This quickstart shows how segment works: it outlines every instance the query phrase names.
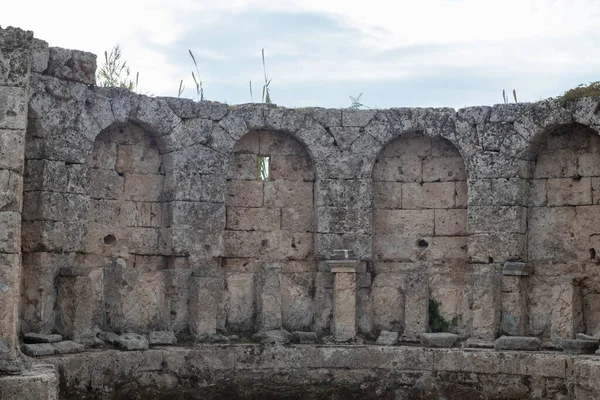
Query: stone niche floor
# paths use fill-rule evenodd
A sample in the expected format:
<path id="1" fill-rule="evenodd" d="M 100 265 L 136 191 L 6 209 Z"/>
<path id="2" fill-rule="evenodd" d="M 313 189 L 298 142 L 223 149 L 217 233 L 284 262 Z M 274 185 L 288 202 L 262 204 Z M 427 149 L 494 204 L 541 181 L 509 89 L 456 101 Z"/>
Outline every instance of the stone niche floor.
<path id="1" fill-rule="evenodd" d="M 496 351 L 487 349 L 438 349 L 413 346 L 338 345 L 297 345 L 273 346 L 250 344 L 214 344 L 212 345 L 155 347 L 144 351 L 93 350 L 82 353 L 56 356 L 36 357 L 36 361 L 54 365 L 60 376 L 60 399 L 323 399 L 595 399 L 600 398 L 600 356 L 576 356 L 555 352 Z"/>

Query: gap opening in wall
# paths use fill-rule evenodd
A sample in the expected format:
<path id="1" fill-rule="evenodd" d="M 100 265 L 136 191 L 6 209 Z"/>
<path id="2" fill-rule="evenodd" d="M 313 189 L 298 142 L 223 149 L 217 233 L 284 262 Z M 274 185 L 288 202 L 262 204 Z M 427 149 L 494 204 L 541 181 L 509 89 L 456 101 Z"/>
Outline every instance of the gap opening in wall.
<path id="1" fill-rule="evenodd" d="M 257 176 L 258 180 L 264 181 L 268 181 L 269 180 L 270 170 L 270 156 L 266 155 L 262 156 L 258 156 L 258 167 Z"/>

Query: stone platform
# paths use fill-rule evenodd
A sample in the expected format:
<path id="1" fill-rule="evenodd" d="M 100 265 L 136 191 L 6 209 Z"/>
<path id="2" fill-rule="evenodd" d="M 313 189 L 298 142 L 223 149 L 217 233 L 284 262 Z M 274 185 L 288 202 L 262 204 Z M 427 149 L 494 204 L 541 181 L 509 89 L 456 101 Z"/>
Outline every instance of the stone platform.
<path id="1" fill-rule="evenodd" d="M 58 376 L 53 365 L 46 364 L 35 365 L 21 375 L 14 375 L 0 376 L 0 399 L 5 400 L 55 400 L 59 399 L 58 393 Z"/>
<path id="2" fill-rule="evenodd" d="M 497 351 L 484 349 L 440 349 L 405 346 L 345 345 L 302 345 L 280 346 L 245 345 L 202 345 L 194 347 L 168 347 L 129 352 L 106 350 L 41 358 L 44 362 L 55 365 L 61 374 L 61 399 L 175 399 L 296 398 L 319 399 L 343 398 L 402 399 L 589 399 L 600 398 L 600 357 L 568 355 L 556 352 Z"/>

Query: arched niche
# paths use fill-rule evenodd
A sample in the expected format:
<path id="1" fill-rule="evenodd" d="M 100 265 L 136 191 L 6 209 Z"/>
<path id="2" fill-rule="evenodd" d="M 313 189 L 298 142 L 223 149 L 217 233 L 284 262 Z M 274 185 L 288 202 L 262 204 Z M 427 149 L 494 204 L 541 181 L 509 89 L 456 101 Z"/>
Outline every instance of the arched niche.
<path id="1" fill-rule="evenodd" d="M 226 328 L 232 331 L 245 331 L 283 327 L 289 330 L 311 330 L 314 322 L 314 277 L 316 270 L 314 250 L 315 223 L 314 190 L 315 174 L 312 162 L 305 148 L 291 136 L 280 132 L 266 131 L 251 131 L 238 140 L 231 152 L 227 171 L 226 224 L 224 235 L 224 258 L 223 263 L 227 289 L 226 298 Z M 260 164 L 268 158 L 268 171 L 266 175 L 259 173 Z"/>
<path id="2" fill-rule="evenodd" d="M 528 279 L 529 334 L 553 338 L 570 337 L 579 332 L 594 334 L 600 330 L 600 236 L 600 139 L 597 132 L 586 126 L 578 124 L 556 126 L 544 133 L 533 151 L 534 156 L 529 183 L 529 200 L 527 217 L 528 233 L 528 260 L 534 272 Z"/>
<path id="3" fill-rule="evenodd" d="M 464 162 L 456 147 L 444 138 L 432 138 L 417 132 L 411 132 L 402 135 L 386 145 L 375 161 L 373 172 L 373 266 L 375 274 L 372 287 L 374 330 L 389 330 L 402 331 L 411 327 L 406 327 L 405 318 L 412 310 L 405 309 L 408 296 L 416 296 L 408 292 L 415 289 L 411 282 L 413 276 L 421 274 L 428 285 L 429 297 L 439 305 L 439 314 L 450 325 L 446 328 L 460 333 L 466 330 L 470 320 L 468 288 L 467 235 L 467 188 Z M 435 316 L 430 315 L 430 326 Z"/>
<path id="4" fill-rule="evenodd" d="M 156 139 L 148 132 L 134 123 L 112 125 L 96 136 L 91 152 L 85 164 L 89 169 L 89 208 L 85 241 L 85 250 L 91 267 L 98 262 L 103 268 L 103 301 L 102 325 L 107 329 L 118 331 L 148 332 L 152 330 L 171 328 L 164 271 L 168 265 L 170 234 L 171 205 L 167 195 L 170 177 L 168 173 Z"/>

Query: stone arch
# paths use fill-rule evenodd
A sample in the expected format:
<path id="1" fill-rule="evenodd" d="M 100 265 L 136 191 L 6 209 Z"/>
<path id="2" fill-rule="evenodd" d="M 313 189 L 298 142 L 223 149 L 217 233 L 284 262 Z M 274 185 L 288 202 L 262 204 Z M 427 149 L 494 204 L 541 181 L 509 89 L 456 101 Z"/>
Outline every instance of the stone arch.
<path id="1" fill-rule="evenodd" d="M 453 329 L 462 333 L 466 330 L 470 319 L 468 294 L 467 227 L 467 187 L 465 165 L 456 147 L 446 139 L 426 136 L 418 132 L 410 132 L 402 135 L 387 144 L 376 160 L 373 169 L 373 266 L 375 274 L 372 287 L 374 325 L 375 329 L 402 330 L 408 335 L 428 330 L 427 320 L 418 320 L 416 315 L 427 316 L 430 297 L 439 303 L 441 316 L 453 324 Z"/>
<path id="2" fill-rule="evenodd" d="M 289 330 L 311 330 L 314 322 L 314 279 L 316 268 L 314 244 L 315 228 L 315 210 L 314 193 L 315 175 L 313 163 L 306 149 L 289 134 L 275 131 L 255 130 L 247 133 L 237 141 L 231 152 L 227 171 L 226 224 L 224 235 L 224 253 L 223 268 L 227 285 L 226 328 L 235 331 L 248 331 L 254 329 L 277 329 L 282 327 Z M 258 178 L 258 158 L 264 156 L 270 157 L 270 171 L 267 181 Z"/>
<path id="3" fill-rule="evenodd" d="M 527 278 L 528 284 L 529 334 L 552 338 L 571 337 L 580 332 L 595 334 L 600 328 L 600 276 L 597 272 L 600 246 L 600 138 L 595 130 L 580 124 L 556 125 L 542 133 L 532 150 L 533 158 L 530 177 L 527 222 L 528 229 L 527 244 L 528 260 L 535 272 Z"/>

